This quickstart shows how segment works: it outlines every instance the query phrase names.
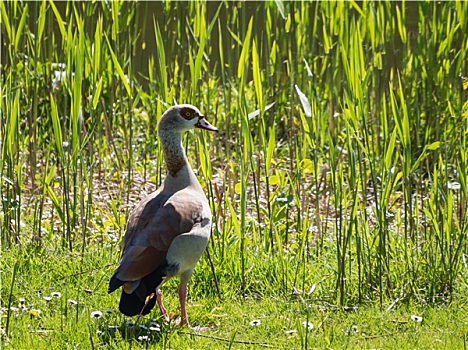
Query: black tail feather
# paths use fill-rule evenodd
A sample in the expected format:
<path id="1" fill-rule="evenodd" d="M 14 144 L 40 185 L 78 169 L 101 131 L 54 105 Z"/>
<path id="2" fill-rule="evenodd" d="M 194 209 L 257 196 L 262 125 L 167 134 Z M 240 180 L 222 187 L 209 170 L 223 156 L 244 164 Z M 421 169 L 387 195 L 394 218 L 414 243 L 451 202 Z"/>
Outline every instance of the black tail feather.
<path id="1" fill-rule="evenodd" d="M 151 299 L 145 298 L 149 300 L 145 306 L 145 300 L 142 301 L 135 292 L 128 294 L 123 290 L 122 291 L 119 305 L 119 309 L 125 316 L 135 316 L 140 314 L 147 315 L 154 308 L 156 300 L 156 294 Z"/>
<path id="2" fill-rule="evenodd" d="M 135 316 L 141 314 L 146 315 L 154 308 L 156 301 L 156 290 L 161 284 L 166 274 L 166 269 L 167 265 L 165 265 L 160 267 L 147 276 L 141 279 L 139 286 L 130 294 L 127 294 L 122 288 L 122 291 L 119 306 L 119 310 L 124 314 L 128 316 Z M 111 293 L 111 288 L 118 284 L 121 281 L 114 277 L 111 280 L 109 290 Z M 121 285 L 125 283 L 124 281 Z"/>
<path id="3" fill-rule="evenodd" d="M 116 274 L 114 274 L 111 279 L 109 283 L 108 292 L 108 293 L 112 293 L 114 291 L 118 288 L 122 286 L 122 285 L 126 282 L 121 280 L 116 277 Z"/>

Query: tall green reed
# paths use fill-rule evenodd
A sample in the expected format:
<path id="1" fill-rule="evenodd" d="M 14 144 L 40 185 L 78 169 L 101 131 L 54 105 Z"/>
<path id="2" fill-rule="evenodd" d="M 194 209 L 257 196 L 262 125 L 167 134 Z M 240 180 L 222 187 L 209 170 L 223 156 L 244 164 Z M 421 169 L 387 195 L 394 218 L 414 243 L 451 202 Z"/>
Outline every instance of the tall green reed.
<path id="1" fill-rule="evenodd" d="M 52 1 L 32 4 L 1 3 L 2 35 L 8 43 L 2 74 L 2 183 L 2 239 L 6 242 L 22 241 L 23 228 L 31 225 L 38 240 L 62 235 L 63 246 L 73 250 L 76 243 L 83 249 L 98 232 L 105 233 L 101 216 L 108 216 L 115 230 L 122 233 L 126 214 L 141 195 L 139 185 L 149 183 L 160 184 L 165 171 L 154 127 L 163 110 L 176 101 L 194 103 L 220 128 L 219 136 L 197 134 L 194 148 L 190 134 L 184 142 L 210 199 L 216 225 L 211 248 L 220 268 L 233 272 L 224 283 L 239 284 L 244 295 L 255 288 L 252 275 L 268 270 L 278 293 L 287 293 L 294 287 L 306 290 L 311 283 L 319 283 L 340 305 L 375 298 L 382 302 L 397 295 L 436 297 L 452 291 L 463 265 L 466 226 L 465 135 L 466 94 L 460 77 L 466 68 L 467 5 L 461 2 L 441 4 L 427 3 L 318 2 L 220 3 L 56 3 Z M 330 268 L 321 279 L 308 273 L 321 262 Z M 148 18 L 145 12 L 155 5 L 162 15 Z M 23 203 L 34 203 L 32 220 Z M 256 255 L 269 258 L 267 262 L 255 260 Z M 275 268 L 262 270 L 269 261 Z"/>

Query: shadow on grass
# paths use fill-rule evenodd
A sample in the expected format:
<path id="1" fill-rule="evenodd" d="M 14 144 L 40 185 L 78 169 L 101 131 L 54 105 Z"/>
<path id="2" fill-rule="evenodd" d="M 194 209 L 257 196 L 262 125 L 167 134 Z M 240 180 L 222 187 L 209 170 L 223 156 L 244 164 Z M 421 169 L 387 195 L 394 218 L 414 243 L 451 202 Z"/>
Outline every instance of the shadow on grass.
<path id="1" fill-rule="evenodd" d="M 164 325 L 162 326 L 160 322 L 151 319 L 144 323 L 136 324 L 129 322 L 124 322 L 119 325 L 114 325 L 102 324 L 100 328 L 97 331 L 97 335 L 101 342 L 108 344 L 120 340 L 126 341 L 130 343 L 137 342 L 143 344 L 157 343 L 161 341 L 166 333 L 170 331 L 172 327 Z"/>

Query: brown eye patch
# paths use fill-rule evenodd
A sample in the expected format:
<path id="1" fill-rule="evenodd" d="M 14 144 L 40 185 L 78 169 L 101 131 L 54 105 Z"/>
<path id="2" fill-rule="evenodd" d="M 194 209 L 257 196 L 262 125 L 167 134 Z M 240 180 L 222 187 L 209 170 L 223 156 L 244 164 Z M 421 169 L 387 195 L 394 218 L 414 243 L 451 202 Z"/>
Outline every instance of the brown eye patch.
<path id="1" fill-rule="evenodd" d="M 183 108 L 181 111 L 181 116 L 188 120 L 193 119 L 191 118 L 195 117 L 195 113 L 192 109 L 188 108 Z"/>

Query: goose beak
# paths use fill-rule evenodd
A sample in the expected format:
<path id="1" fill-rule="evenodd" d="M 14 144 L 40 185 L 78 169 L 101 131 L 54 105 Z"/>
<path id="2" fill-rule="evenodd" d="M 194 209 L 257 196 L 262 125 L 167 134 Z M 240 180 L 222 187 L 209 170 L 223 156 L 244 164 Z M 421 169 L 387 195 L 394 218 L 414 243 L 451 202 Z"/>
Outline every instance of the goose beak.
<path id="1" fill-rule="evenodd" d="M 202 115 L 199 119 L 199 120 L 195 125 L 195 127 L 211 131 L 218 131 L 218 129 L 214 126 L 209 123 Z"/>

